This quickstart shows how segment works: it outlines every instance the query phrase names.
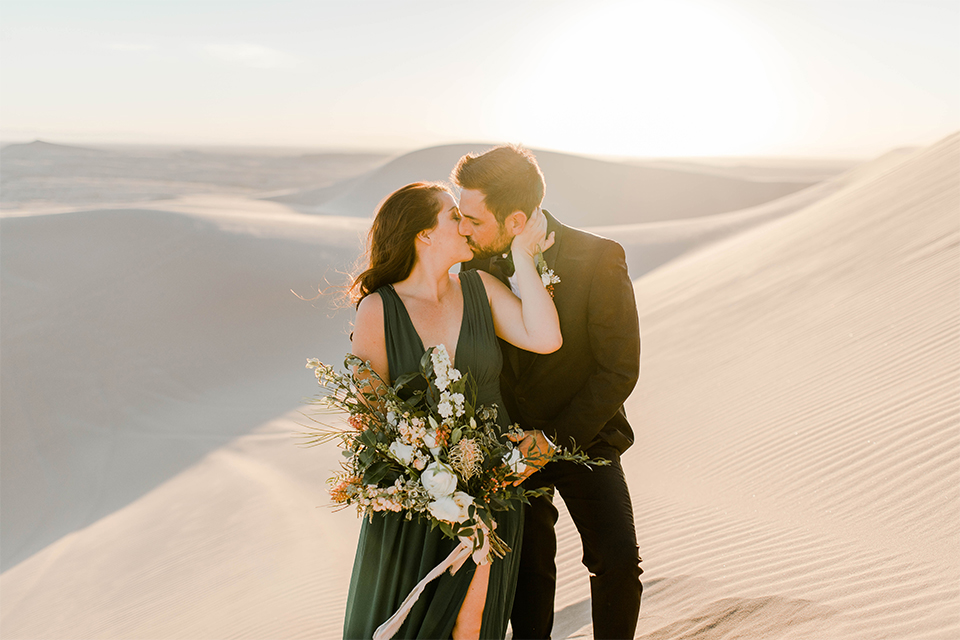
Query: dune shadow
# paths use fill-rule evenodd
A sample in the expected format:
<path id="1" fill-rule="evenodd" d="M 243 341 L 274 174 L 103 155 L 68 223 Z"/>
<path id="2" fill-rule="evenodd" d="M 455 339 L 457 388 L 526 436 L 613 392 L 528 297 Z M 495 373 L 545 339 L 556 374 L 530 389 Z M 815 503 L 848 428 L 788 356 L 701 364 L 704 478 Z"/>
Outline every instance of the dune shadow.
<path id="1" fill-rule="evenodd" d="M 585 627 L 591 625 L 591 601 L 589 597 L 569 605 L 554 613 L 554 624 L 551 636 L 557 640 L 569 638 L 586 637 L 577 633 L 583 631 Z M 513 636 L 511 629 L 505 638 L 512 640 Z"/>
<path id="2" fill-rule="evenodd" d="M 726 598 L 710 603 L 694 614 L 668 624 L 650 633 L 636 636 L 637 640 L 714 640 L 733 637 L 764 638 L 780 638 L 789 630 L 795 631 L 803 627 L 813 630 L 835 616 L 837 611 L 809 600 L 793 599 L 777 596 L 758 598 Z"/>
<path id="3" fill-rule="evenodd" d="M 559 640 L 576 637 L 581 637 L 578 633 L 591 623 L 591 600 L 589 597 L 577 602 L 569 605 L 560 610 L 555 612 L 554 622 L 553 637 Z"/>
<path id="4" fill-rule="evenodd" d="M 209 220 L 162 211 L 112 210 L 2 220 L 2 402 L 1 495 L 2 570 L 6 570 L 64 536 L 85 527 L 133 501 L 233 439 L 290 410 L 315 391 L 315 382 L 303 364 L 308 356 L 338 363 L 348 348 L 349 309 L 332 309 L 321 299 L 311 303 L 296 298 L 291 289 L 308 295 L 356 258 L 358 247 L 327 242 L 315 232 L 276 238 L 243 230 L 228 230 Z"/>

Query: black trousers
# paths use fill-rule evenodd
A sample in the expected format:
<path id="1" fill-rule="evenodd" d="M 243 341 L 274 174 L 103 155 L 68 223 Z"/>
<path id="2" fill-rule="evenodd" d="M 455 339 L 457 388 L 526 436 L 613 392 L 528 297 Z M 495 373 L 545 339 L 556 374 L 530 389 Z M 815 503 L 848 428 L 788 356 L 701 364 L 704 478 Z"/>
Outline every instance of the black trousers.
<path id="1" fill-rule="evenodd" d="M 556 579 L 556 536 L 554 528 L 559 514 L 552 501 L 553 488 L 559 491 L 580 534 L 584 551 L 583 562 L 590 574 L 593 625 L 595 639 L 633 639 L 636 629 L 642 591 L 640 563 L 630 496 L 617 451 L 605 445 L 597 445 L 587 452 L 591 457 L 611 460 L 610 466 L 588 467 L 567 462 L 551 463 L 528 479 L 524 486 L 532 489 L 544 487 L 551 491 L 550 497 L 532 499 L 526 507 L 519 577 L 511 619 L 514 638 L 518 640 L 549 639 L 552 630 Z"/>

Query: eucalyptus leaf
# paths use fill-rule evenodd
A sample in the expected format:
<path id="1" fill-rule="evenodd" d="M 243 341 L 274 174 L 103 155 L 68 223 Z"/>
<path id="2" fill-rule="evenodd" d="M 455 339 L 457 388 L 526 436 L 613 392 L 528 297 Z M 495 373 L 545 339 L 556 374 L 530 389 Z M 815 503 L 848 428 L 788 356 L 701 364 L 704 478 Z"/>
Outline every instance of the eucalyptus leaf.
<path id="1" fill-rule="evenodd" d="M 428 381 L 433 375 L 433 365 L 431 356 L 436 347 L 431 347 L 426 350 L 421 358 L 419 368 L 420 368 L 420 372 Z"/>
<path id="2" fill-rule="evenodd" d="M 394 386 L 398 388 L 406 385 L 413 380 L 422 376 L 419 372 L 409 372 L 411 373 L 404 374 L 396 378 L 394 382 Z"/>
<path id="3" fill-rule="evenodd" d="M 375 448 L 377 443 L 377 438 L 375 433 L 371 430 L 366 430 L 360 433 L 359 440 L 366 446 L 371 448 Z"/>
<path id="4" fill-rule="evenodd" d="M 488 511 L 484 510 L 480 512 L 481 519 L 488 528 L 493 528 L 493 519 L 491 514 Z"/>
<path id="5" fill-rule="evenodd" d="M 363 476 L 363 484 L 377 484 L 386 477 L 391 470 L 392 466 L 390 462 L 384 461 L 378 461 L 369 466 Z"/>

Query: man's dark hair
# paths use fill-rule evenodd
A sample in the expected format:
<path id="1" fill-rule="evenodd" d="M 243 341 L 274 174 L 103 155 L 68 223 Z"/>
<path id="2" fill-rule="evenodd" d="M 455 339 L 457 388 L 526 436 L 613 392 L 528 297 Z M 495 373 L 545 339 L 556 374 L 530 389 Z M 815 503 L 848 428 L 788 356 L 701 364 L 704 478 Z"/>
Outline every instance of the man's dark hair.
<path id="1" fill-rule="evenodd" d="M 506 217 L 515 211 L 524 211 L 529 217 L 542 202 L 545 191 L 544 178 L 533 154 L 528 150 L 516 145 L 502 145 L 480 154 L 467 154 L 459 160 L 452 177 L 456 184 L 463 189 L 473 189 L 484 193 L 484 204 L 494 215 L 499 223 L 503 223 Z"/>

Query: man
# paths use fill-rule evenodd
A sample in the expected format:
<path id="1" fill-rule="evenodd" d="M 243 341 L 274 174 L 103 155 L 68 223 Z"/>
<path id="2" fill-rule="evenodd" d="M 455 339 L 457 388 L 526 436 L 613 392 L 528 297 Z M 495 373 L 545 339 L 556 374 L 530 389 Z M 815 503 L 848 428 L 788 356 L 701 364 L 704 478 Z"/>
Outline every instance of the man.
<path id="1" fill-rule="evenodd" d="M 501 342 L 504 358 L 501 385 L 507 412 L 525 431 L 523 449 L 549 449 L 547 437 L 561 447 L 577 446 L 592 457 L 609 460 L 611 465 L 590 467 L 554 461 L 528 477 L 525 487 L 547 487 L 550 496 L 532 500 L 525 510 L 525 527 L 519 579 L 511 621 L 515 639 L 549 638 L 552 629 L 556 575 L 556 536 L 553 528 L 559 515 L 552 501 L 554 488 L 559 491 L 580 533 L 584 551 L 583 562 L 590 572 L 594 638 L 634 638 L 642 590 L 637 544 L 630 496 L 619 457 L 635 440 L 622 406 L 638 380 L 640 364 L 640 338 L 636 305 L 622 247 L 614 241 L 565 226 L 545 211 L 555 243 L 542 254 L 548 267 L 561 279 L 552 287 L 563 336 L 563 346 L 551 355 L 535 355 Z M 461 158 L 452 176 L 461 190 L 461 234 L 467 236 L 476 256 L 463 267 L 484 269 L 509 284 L 513 265 L 505 258 L 512 240 L 544 198 L 544 179 L 532 153 L 518 146 L 500 146 L 479 155 L 470 154 Z"/>

